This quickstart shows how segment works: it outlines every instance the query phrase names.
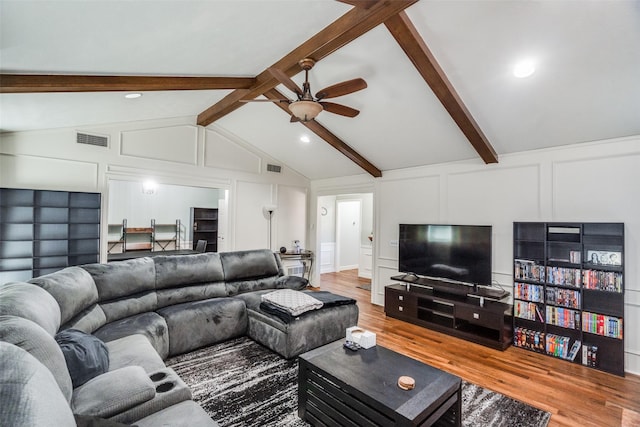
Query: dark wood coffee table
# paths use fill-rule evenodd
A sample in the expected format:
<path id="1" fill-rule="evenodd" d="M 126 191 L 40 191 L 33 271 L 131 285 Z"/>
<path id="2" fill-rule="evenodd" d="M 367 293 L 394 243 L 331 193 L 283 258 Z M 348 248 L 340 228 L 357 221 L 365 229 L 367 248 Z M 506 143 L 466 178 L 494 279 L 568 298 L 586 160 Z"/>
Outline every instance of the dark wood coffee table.
<path id="1" fill-rule="evenodd" d="M 461 425 L 461 379 L 455 376 L 380 346 L 353 351 L 342 348 L 343 341 L 337 341 L 298 356 L 299 358 L 298 413 L 301 418 L 314 425 L 373 426 L 400 426 Z M 414 378 L 416 386 L 413 390 L 406 391 L 398 388 L 397 379 L 404 375 Z"/>

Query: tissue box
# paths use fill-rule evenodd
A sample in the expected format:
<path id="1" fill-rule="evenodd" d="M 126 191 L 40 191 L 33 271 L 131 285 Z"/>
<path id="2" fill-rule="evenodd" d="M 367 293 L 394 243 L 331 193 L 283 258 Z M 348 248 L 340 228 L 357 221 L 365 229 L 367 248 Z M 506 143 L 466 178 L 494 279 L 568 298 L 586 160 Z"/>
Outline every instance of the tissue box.
<path id="1" fill-rule="evenodd" d="M 352 341 L 358 344 L 363 348 L 367 349 L 372 347 L 376 345 L 376 334 L 358 327 L 354 326 L 346 329 L 346 341 Z"/>

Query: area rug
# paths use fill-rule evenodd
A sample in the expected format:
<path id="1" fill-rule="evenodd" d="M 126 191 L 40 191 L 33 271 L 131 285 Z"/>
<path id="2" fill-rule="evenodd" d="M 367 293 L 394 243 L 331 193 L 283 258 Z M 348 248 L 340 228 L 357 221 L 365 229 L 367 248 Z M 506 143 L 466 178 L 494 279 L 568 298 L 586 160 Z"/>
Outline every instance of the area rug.
<path id="1" fill-rule="evenodd" d="M 371 290 L 371 284 L 360 284 L 355 287 L 369 291 Z"/>
<path id="2" fill-rule="evenodd" d="M 297 417 L 297 359 L 286 360 L 266 348 L 247 338 L 243 337 L 168 359 L 166 363 L 179 374 L 192 390 L 194 400 L 200 404 L 211 417 L 223 427 L 257 426 L 300 427 L 309 425 Z M 470 383 L 463 382 L 463 426 L 469 427 L 504 426 L 533 427 L 546 426 L 551 414 Z"/>

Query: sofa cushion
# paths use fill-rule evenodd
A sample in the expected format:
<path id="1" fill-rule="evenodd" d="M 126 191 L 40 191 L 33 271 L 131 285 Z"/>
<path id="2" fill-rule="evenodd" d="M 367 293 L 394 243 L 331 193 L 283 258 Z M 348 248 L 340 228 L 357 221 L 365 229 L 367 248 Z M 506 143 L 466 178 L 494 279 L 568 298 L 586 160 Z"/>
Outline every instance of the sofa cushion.
<path id="1" fill-rule="evenodd" d="M 103 302 L 99 305 L 105 315 L 107 323 L 142 313 L 153 312 L 157 307 L 157 295 L 155 291 L 149 291 L 141 293 L 133 294 L 120 299 Z"/>
<path id="2" fill-rule="evenodd" d="M 247 318 L 246 307 L 243 301 L 235 298 L 215 298 L 207 300 L 198 301 L 171 306 L 160 309 L 158 313 L 165 318 L 169 329 L 169 355 L 175 355 L 180 354 L 208 345 L 246 334 Z"/>
<path id="3" fill-rule="evenodd" d="M 166 306 L 201 300 L 206 299 L 220 297 L 225 297 L 228 295 L 225 283 L 223 282 L 211 283 L 201 284 L 171 288 L 159 289 L 156 291 L 158 308 L 166 307 Z"/>
<path id="4" fill-rule="evenodd" d="M 92 333 L 97 329 L 105 324 L 107 320 L 104 312 L 100 305 L 94 304 L 83 311 L 69 321 L 65 323 L 61 326 L 61 329 L 77 329 L 88 333 Z"/>
<path id="5" fill-rule="evenodd" d="M 107 347 L 100 339 L 94 336 L 78 330 L 69 329 L 60 332 L 55 336 L 55 340 L 59 345 L 65 358 L 67 367 L 72 381 L 73 387 L 77 388 L 93 378 L 106 372 L 109 370 L 109 356 Z"/>
<path id="6" fill-rule="evenodd" d="M 61 324 L 66 323 L 78 314 L 94 304 L 98 301 L 98 292 L 95 284 L 90 274 L 80 267 L 69 267 L 62 270 L 46 275 L 29 280 L 29 283 L 33 283 L 41 287 L 51 294 L 58 303 L 61 313 Z"/>
<path id="7" fill-rule="evenodd" d="M 158 353 L 153 347 L 145 335 L 139 334 L 134 334 L 113 340 L 105 343 L 109 351 L 109 370 L 114 370 L 128 366 L 140 366 L 148 373 L 162 369 L 166 366 Z"/>
<path id="8" fill-rule="evenodd" d="M 279 270 L 274 253 L 266 249 L 264 250 L 252 250 L 220 253 L 220 258 L 223 268 L 225 281 L 229 282 L 240 280 L 247 280 L 275 276 L 279 276 Z"/>
<path id="9" fill-rule="evenodd" d="M 91 274 L 96 285 L 99 297 L 101 303 L 155 290 L 155 281 L 156 277 L 155 268 L 155 264 L 151 258 L 139 258 L 123 261 L 112 262 L 105 264 L 93 264 L 83 265 L 82 267 Z"/>
<path id="10" fill-rule="evenodd" d="M 270 276 L 270 277 L 248 280 L 242 280 L 227 282 L 225 284 L 227 296 L 236 296 L 244 293 L 265 290 L 272 290 L 276 288 L 276 282 L 279 277 L 277 276 Z"/>
<path id="11" fill-rule="evenodd" d="M 224 275 L 219 253 L 202 253 L 204 254 L 163 256 L 154 257 L 156 273 L 156 288 L 159 289 L 177 287 L 188 285 L 190 286 L 203 283 L 220 282 L 224 281 Z"/>
<path id="12" fill-rule="evenodd" d="M 2 425 L 13 426 L 42 426 L 75 427 L 76 424 L 71 410 L 51 372 L 33 356 L 26 351 L 12 344 L 0 341 L 0 366 L 5 367 L 11 366 L 11 369 L 0 369 L 0 418 Z"/>
<path id="13" fill-rule="evenodd" d="M 105 325 L 94 332 L 97 337 L 106 342 L 125 337 L 130 335 L 137 334 L 144 334 L 158 354 L 165 360 L 169 353 L 169 338 L 167 324 L 163 317 L 154 312 L 148 312 L 118 320 Z"/>
<path id="14" fill-rule="evenodd" d="M 98 376 L 73 391 L 72 408 L 74 413 L 85 415 L 92 415 L 102 417 L 112 417 L 128 409 L 152 399 L 155 395 L 155 386 L 147 374 L 140 366 L 131 366 L 112 371 Z"/>
<path id="15" fill-rule="evenodd" d="M 43 289 L 34 284 L 17 282 L 13 282 L 0 285 L 0 315 L 13 315 L 26 318 L 34 322 L 39 325 L 52 336 L 58 331 L 61 316 L 58 304 L 52 295 Z"/>
<path id="16" fill-rule="evenodd" d="M 52 373 L 66 400 L 70 401 L 72 393 L 72 383 L 62 351 L 52 336 L 46 332 L 43 328 L 34 322 L 25 318 L 14 316 L 0 316 L 0 341 L 4 341 L 15 345 L 25 350 L 31 354 Z"/>
<path id="17" fill-rule="evenodd" d="M 308 280 L 302 277 L 298 276 L 281 276 L 276 279 L 275 284 L 275 289 L 285 289 L 302 290 L 306 288 L 309 284 Z"/>

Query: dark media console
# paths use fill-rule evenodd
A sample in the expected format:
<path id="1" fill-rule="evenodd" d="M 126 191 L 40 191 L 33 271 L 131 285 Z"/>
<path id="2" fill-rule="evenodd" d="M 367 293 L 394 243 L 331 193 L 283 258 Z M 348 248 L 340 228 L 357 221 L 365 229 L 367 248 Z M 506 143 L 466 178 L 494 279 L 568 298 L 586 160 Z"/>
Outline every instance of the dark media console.
<path id="1" fill-rule="evenodd" d="M 512 343 L 513 337 L 512 317 L 513 305 L 501 301 L 510 294 L 502 289 L 482 286 L 475 286 L 452 283 L 410 275 L 398 275 L 390 279 L 404 282 L 385 286 L 385 312 L 387 316 L 425 327 L 499 350 L 504 350 Z"/>

